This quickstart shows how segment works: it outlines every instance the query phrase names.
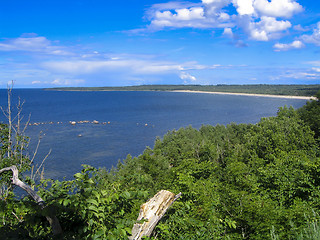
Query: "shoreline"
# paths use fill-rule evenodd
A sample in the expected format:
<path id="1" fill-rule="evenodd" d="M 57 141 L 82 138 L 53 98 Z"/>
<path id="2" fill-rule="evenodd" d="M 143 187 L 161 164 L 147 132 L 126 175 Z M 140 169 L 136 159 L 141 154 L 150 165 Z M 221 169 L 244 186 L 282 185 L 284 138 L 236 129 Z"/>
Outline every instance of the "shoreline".
<path id="1" fill-rule="evenodd" d="M 280 98 L 292 99 L 311 100 L 315 100 L 318 98 L 311 96 L 310 97 L 304 96 L 298 96 L 280 95 L 264 94 L 260 94 L 242 93 L 222 92 L 216 92 L 202 91 L 184 90 L 174 90 L 169 92 L 173 92 L 192 93 L 201 93 L 212 94 L 227 95 L 231 95 L 246 96 L 261 97 Z"/>
<path id="2" fill-rule="evenodd" d="M 317 98 L 313 96 L 301 96 L 283 95 L 267 94 L 247 93 L 227 92 L 216 92 L 206 91 L 186 90 L 104 90 L 99 90 L 85 89 L 87 90 L 71 89 L 44 89 L 47 91 L 65 91 L 86 92 L 107 91 L 151 91 L 158 92 L 156 91 L 163 92 L 171 92 L 192 93 L 203 93 L 208 94 L 229 95 L 246 96 L 259 97 L 280 98 L 290 99 L 311 100 L 317 100 Z"/>

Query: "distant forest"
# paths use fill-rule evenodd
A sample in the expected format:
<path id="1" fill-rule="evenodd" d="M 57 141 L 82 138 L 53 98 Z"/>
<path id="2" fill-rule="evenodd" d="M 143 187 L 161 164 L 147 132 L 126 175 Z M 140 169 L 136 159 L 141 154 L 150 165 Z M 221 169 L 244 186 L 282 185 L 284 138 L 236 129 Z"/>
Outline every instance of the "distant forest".
<path id="1" fill-rule="evenodd" d="M 320 89 L 320 84 L 312 85 L 273 85 L 260 84 L 256 85 L 141 85 L 135 86 L 113 87 L 79 87 L 57 88 L 48 88 L 44 90 L 76 91 L 171 91 L 182 90 L 197 91 L 220 92 L 242 93 L 257 94 L 286 95 L 295 96 L 315 96 Z"/>

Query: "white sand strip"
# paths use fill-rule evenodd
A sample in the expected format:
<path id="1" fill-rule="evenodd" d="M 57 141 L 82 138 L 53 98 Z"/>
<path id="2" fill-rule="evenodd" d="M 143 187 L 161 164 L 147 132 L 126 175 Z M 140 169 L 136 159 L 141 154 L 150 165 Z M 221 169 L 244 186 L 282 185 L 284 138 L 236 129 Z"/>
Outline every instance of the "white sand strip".
<path id="1" fill-rule="evenodd" d="M 212 94 L 229 95 L 249 96 L 262 97 L 282 98 L 295 99 L 316 100 L 317 98 L 312 96 L 312 97 L 301 96 L 297 96 L 279 95 L 259 94 L 240 93 L 222 92 L 215 92 L 201 91 L 183 90 L 174 90 L 170 92 L 177 92 L 194 93 L 201 93 Z"/>

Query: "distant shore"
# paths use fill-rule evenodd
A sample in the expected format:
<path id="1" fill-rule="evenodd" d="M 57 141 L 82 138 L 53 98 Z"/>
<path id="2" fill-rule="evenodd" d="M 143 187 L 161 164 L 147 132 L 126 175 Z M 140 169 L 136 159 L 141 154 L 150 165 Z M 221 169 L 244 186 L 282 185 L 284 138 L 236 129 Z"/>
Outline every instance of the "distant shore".
<path id="1" fill-rule="evenodd" d="M 229 95 L 251 96 L 262 97 L 284 98 L 293 99 L 306 99 L 304 100 L 317 99 L 311 96 L 315 96 L 320 89 L 320 84 L 306 85 L 280 85 L 254 84 L 250 85 L 245 85 L 139 85 L 129 86 L 107 87 L 76 87 L 58 88 L 44 89 L 44 90 L 67 91 L 154 91 L 175 92 L 198 93 L 220 94 Z"/>
<path id="2" fill-rule="evenodd" d="M 169 92 L 174 92 L 193 93 L 202 93 L 211 94 L 230 95 L 246 96 L 263 97 L 279 98 L 296 99 L 315 100 L 318 98 L 311 96 L 310 97 L 304 96 L 297 96 L 279 95 L 261 94 L 242 93 L 223 92 L 218 92 L 202 91 L 184 90 L 174 90 Z"/>

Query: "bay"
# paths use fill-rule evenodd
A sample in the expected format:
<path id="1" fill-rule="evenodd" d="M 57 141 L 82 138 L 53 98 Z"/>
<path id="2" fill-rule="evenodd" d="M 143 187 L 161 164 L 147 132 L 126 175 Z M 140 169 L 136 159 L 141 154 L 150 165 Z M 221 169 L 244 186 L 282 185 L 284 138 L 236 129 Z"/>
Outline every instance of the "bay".
<path id="1" fill-rule="evenodd" d="M 104 167 L 108 169 L 116 165 L 119 160 L 125 159 L 128 154 L 139 156 L 147 146 L 152 147 L 157 136 L 162 136 L 171 130 L 189 126 L 199 128 L 203 125 L 210 124 L 210 125 L 236 123 L 256 123 L 263 117 L 275 116 L 279 107 L 287 105 L 299 108 L 305 104 L 306 100 L 296 99 L 274 98 L 247 96 L 206 94 L 202 93 L 129 91 L 82 92 L 70 91 L 47 91 L 40 89 L 14 89 L 12 98 L 15 105 L 19 96 L 25 102 L 23 108 L 24 122 L 29 118 L 32 125 L 27 128 L 26 135 L 30 137 L 30 154 L 32 156 L 40 135 L 41 141 L 35 163 L 39 165 L 48 152 L 52 150 L 45 162 L 45 178 L 61 179 L 65 177 L 70 180 L 74 174 L 82 169 L 81 164 L 87 164 L 97 167 Z M 6 107 L 7 93 L 5 89 L 0 89 L 0 106 Z M 0 121 L 5 121 L 5 117 L 1 113 Z M 69 121 L 76 121 L 76 125 L 71 125 Z M 98 121 L 98 124 L 93 124 L 94 120 Z M 84 121 L 90 121 L 87 123 L 79 123 Z"/>

